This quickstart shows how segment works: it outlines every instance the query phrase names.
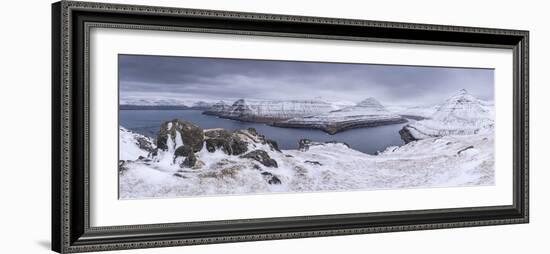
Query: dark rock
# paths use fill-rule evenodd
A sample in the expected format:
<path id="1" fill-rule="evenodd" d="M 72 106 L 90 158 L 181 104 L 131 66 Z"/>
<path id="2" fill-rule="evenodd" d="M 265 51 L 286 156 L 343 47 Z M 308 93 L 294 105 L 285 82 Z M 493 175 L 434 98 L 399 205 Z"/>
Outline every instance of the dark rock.
<path id="1" fill-rule="evenodd" d="M 308 139 L 300 139 L 298 145 L 298 149 L 301 151 L 306 151 L 308 150 L 310 145 L 311 145 L 312 141 Z"/>
<path id="2" fill-rule="evenodd" d="M 471 146 L 469 146 L 458 151 L 457 154 L 460 154 L 465 151 L 471 149 L 475 148 L 474 147 L 472 144 Z"/>
<path id="3" fill-rule="evenodd" d="M 143 160 L 146 158 L 144 156 L 140 156 L 139 155 L 138 160 Z"/>
<path id="4" fill-rule="evenodd" d="M 177 148 L 174 153 L 174 163 L 178 157 L 185 157 L 184 161 L 180 164 L 180 168 L 187 167 L 192 167 L 196 165 L 197 159 L 191 148 L 185 145 L 182 145 Z"/>
<path id="5" fill-rule="evenodd" d="M 408 128 L 411 126 L 407 125 L 400 130 L 399 129 L 399 133 L 401 137 L 401 139 L 406 143 L 408 143 L 419 140 L 415 138 L 412 134 Z"/>
<path id="6" fill-rule="evenodd" d="M 152 152 L 156 150 L 153 143 L 147 138 L 142 136 L 137 136 L 136 134 L 136 140 L 139 148 L 148 152 Z"/>
<path id="7" fill-rule="evenodd" d="M 128 170 L 128 168 L 125 161 L 124 160 L 120 160 L 119 159 L 118 168 L 119 173 L 123 173 L 124 171 Z"/>
<path id="8" fill-rule="evenodd" d="M 276 176 L 275 177 L 272 173 L 265 171 L 261 173 L 263 177 L 267 180 L 268 184 L 280 184 L 282 183 L 280 179 Z"/>
<path id="9" fill-rule="evenodd" d="M 243 154 L 248 151 L 248 146 L 246 142 L 242 141 L 241 139 L 234 135 L 232 135 L 233 138 L 231 144 L 231 154 L 234 155 L 238 155 Z"/>
<path id="10" fill-rule="evenodd" d="M 258 133 L 256 129 L 254 128 L 250 128 L 252 127 L 248 128 L 247 127 L 247 131 L 253 135 L 258 135 Z"/>
<path id="11" fill-rule="evenodd" d="M 276 176 L 271 176 L 273 177 L 269 180 L 268 181 L 269 184 L 280 184 L 282 183 L 280 179 Z"/>
<path id="12" fill-rule="evenodd" d="M 268 153 L 262 150 L 255 150 L 253 151 L 241 156 L 241 158 L 247 158 L 255 160 L 267 167 L 273 167 L 277 168 L 278 166 L 277 162 L 268 155 Z"/>
<path id="13" fill-rule="evenodd" d="M 227 155 L 231 154 L 231 147 L 230 140 L 217 138 L 209 138 L 205 140 L 205 144 L 207 151 L 211 152 L 215 152 L 217 149 L 221 149 L 224 153 L 229 154 Z"/>
<path id="14" fill-rule="evenodd" d="M 193 153 L 190 147 L 186 146 L 187 145 L 182 145 L 177 148 L 174 153 L 174 159 L 178 157 L 186 157 L 191 154 Z"/>
<path id="15" fill-rule="evenodd" d="M 205 138 L 217 138 L 226 139 L 230 138 L 231 134 L 232 133 L 228 131 L 223 129 L 207 129 L 209 130 L 205 130 L 204 133 Z"/>
<path id="16" fill-rule="evenodd" d="M 214 129 L 208 130 L 204 133 L 206 147 L 209 152 L 213 152 L 220 149 L 225 153 L 229 155 L 240 155 L 245 153 L 248 149 L 247 143 L 242 140 L 237 134 L 229 132 L 225 130 L 221 129 Z"/>
<path id="17" fill-rule="evenodd" d="M 278 152 L 281 152 L 281 150 L 280 150 L 276 141 L 269 139 L 265 139 L 265 142 L 274 150 Z"/>
<path id="18" fill-rule="evenodd" d="M 160 132 L 157 137 L 157 147 L 162 150 L 168 150 L 167 142 L 169 137 L 176 143 L 177 132 L 180 134 L 182 143 L 190 148 L 194 152 L 199 152 L 202 148 L 204 139 L 203 130 L 190 122 L 177 119 L 173 119 L 175 120 L 165 122 L 161 126 Z"/>
<path id="19" fill-rule="evenodd" d="M 290 158 L 294 157 L 294 156 L 287 154 L 286 153 L 285 157 Z"/>
<path id="20" fill-rule="evenodd" d="M 313 165 L 322 166 L 323 164 L 317 161 L 311 161 L 307 160 L 305 161 L 304 162 L 304 163 L 308 163 Z"/>
<path id="21" fill-rule="evenodd" d="M 195 166 L 197 159 L 194 153 L 190 153 L 180 165 L 181 168 L 186 167 L 192 168 L 191 167 Z"/>
<path id="22" fill-rule="evenodd" d="M 180 173 L 174 173 L 173 176 L 174 176 L 186 179 L 187 178 L 189 178 L 184 175 Z"/>
<path id="23" fill-rule="evenodd" d="M 326 132 L 331 135 L 350 129 L 375 127 L 379 126 L 395 124 L 404 123 L 408 121 L 404 118 L 399 116 L 389 119 L 368 120 L 346 121 L 329 122 L 315 123 L 303 122 L 299 120 L 274 121 L 270 124 L 277 127 L 292 128 L 317 129 L 322 130 Z"/>
<path id="24" fill-rule="evenodd" d="M 257 170 L 261 170 L 261 167 L 259 165 L 255 164 L 254 163 L 253 168 Z"/>

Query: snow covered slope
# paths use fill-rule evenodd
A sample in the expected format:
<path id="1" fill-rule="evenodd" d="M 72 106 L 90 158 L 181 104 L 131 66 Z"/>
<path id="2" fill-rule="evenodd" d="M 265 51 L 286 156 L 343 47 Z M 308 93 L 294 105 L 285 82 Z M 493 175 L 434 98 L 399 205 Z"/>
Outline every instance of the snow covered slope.
<path id="1" fill-rule="evenodd" d="M 402 116 L 406 118 L 414 119 L 418 120 L 422 120 L 430 118 L 439 108 L 440 105 L 417 106 L 397 106 L 393 105 L 395 106 L 386 106 L 387 110 L 391 112 Z"/>
<path id="2" fill-rule="evenodd" d="M 140 156 L 147 157 L 156 147 L 154 143 L 150 138 L 140 134 L 132 132 L 123 127 L 119 127 L 119 160 L 137 160 Z"/>
<path id="3" fill-rule="evenodd" d="M 335 190 L 363 190 L 490 185 L 494 184 L 493 136 L 489 134 L 481 134 L 465 136 L 449 136 L 429 138 L 397 147 L 390 147 L 377 156 L 369 155 L 351 149 L 346 144 L 335 142 L 315 142 L 302 139 L 298 150 L 278 150 L 276 143 L 263 136 L 252 129 L 229 132 L 222 129 L 211 129 L 203 130 L 203 134 L 192 138 L 205 140 L 202 148 L 198 152 L 183 151 L 185 146 L 185 129 L 195 129 L 187 123 L 177 120 L 163 124 L 165 132 L 171 137 L 170 129 L 180 132 L 166 150 L 158 149 L 144 158 L 119 162 L 120 197 L 124 199 L 210 195 L 286 192 L 305 192 Z M 120 128 L 126 141 L 121 149 L 142 149 L 131 141 L 131 137 L 140 137 Z M 190 164 L 182 163 L 190 157 L 194 157 L 194 162 Z M 146 154 L 144 150 L 136 154 Z"/>
<path id="4" fill-rule="evenodd" d="M 273 123 L 274 126 L 282 127 L 305 128 L 317 128 L 325 131 L 330 134 L 334 134 L 341 131 L 354 128 L 378 126 L 381 125 L 401 123 L 406 122 L 404 118 L 387 110 L 374 98 L 368 98 L 353 106 L 347 107 L 322 114 L 303 117 L 298 117 L 283 121 Z"/>
<path id="5" fill-rule="evenodd" d="M 414 122 L 405 126 L 400 132 L 403 139 L 407 142 L 432 137 L 437 137 L 449 135 L 467 135 L 476 134 L 484 132 L 492 132 L 494 124 L 494 111 L 492 105 L 476 98 L 463 89 L 443 103 L 434 114 L 430 116 L 430 119 Z"/>

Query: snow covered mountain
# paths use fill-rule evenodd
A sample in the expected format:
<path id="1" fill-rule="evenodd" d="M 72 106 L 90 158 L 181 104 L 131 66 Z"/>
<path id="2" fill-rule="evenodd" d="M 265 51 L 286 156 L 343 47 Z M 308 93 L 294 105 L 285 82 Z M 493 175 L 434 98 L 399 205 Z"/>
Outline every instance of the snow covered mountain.
<path id="1" fill-rule="evenodd" d="M 403 139 L 407 142 L 432 137 L 437 137 L 451 135 L 470 135 L 482 132 L 488 132 L 492 131 L 494 124 L 494 110 L 491 104 L 478 99 L 463 89 L 456 94 L 441 104 L 436 112 L 430 116 L 430 119 L 414 122 L 405 126 L 400 132 Z"/>
<path id="2" fill-rule="evenodd" d="M 166 98 L 150 98 L 132 97 L 127 98 L 121 98 L 118 104 L 133 108 L 155 108 L 153 107 L 163 108 L 163 107 L 168 109 L 177 107 L 181 108 L 202 109 L 206 109 L 212 106 L 216 102 L 206 100 L 188 99 Z"/>
<path id="3" fill-rule="evenodd" d="M 429 118 L 439 109 L 440 105 L 438 103 L 438 105 L 416 106 L 395 106 L 397 105 L 390 106 L 386 106 L 386 110 L 387 109 L 391 112 L 402 116 L 405 118 L 413 119 L 417 120 L 421 120 Z"/>
<path id="4" fill-rule="evenodd" d="M 230 106 L 221 103 L 217 103 L 208 110 L 204 112 L 205 114 L 214 115 L 225 118 L 244 121 L 270 123 L 276 121 L 286 120 L 292 118 L 305 116 L 322 114 L 338 108 L 336 105 L 322 100 L 283 100 L 269 101 L 255 100 L 239 99 Z"/>
<path id="5" fill-rule="evenodd" d="M 288 192 L 305 192 L 335 190 L 367 190 L 384 189 L 468 186 L 490 185 L 494 184 L 493 136 L 489 134 L 470 135 L 466 138 L 462 136 L 452 136 L 434 137 L 397 147 L 390 147 L 377 156 L 365 154 L 349 148 L 346 144 L 337 142 L 316 142 L 308 140 L 300 140 L 298 150 L 279 150 L 276 142 L 265 137 L 253 129 L 241 130 L 232 132 L 222 129 L 202 129 L 188 122 L 175 119 L 163 124 L 155 142 L 120 127 L 119 191 L 121 199 L 163 197 L 259 193 Z"/>
<path id="6" fill-rule="evenodd" d="M 228 104 L 223 101 L 219 101 L 208 108 L 207 110 L 203 111 L 203 114 L 209 115 L 213 115 L 218 116 L 224 114 L 224 112 L 227 112 L 231 110 L 231 105 Z"/>
<path id="7" fill-rule="evenodd" d="M 195 109 L 208 109 L 214 105 L 216 103 L 210 102 L 202 101 L 198 101 L 193 103 L 190 105 L 190 108 Z"/>
<path id="8" fill-rule="evenodd" d="M 407 122 L 404 118 L 396 114 L 390 112 L 375 99 L 371 97 L 364 100 L 353 106 L 347 107 L 337 110 L 330 111 L 322 114 L 303 117 L 298 117 L 283 121 L 273 123 L 274 126 L 282 127 L 303 128 L 315 128 L 323 130 L 330 134 L 334 134 L 341 131 L 354 128 L 369 127 L 391 124 L 402 123 Z"/>

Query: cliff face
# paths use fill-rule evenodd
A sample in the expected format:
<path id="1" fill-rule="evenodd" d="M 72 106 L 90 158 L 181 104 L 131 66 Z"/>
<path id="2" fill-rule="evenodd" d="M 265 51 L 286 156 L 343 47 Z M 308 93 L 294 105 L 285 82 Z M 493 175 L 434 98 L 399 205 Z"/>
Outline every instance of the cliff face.
<path id="1" fill-rule="evenodd" d="M 492 131 L 494 124 L 494 113 L 491 105 L 473 96 L 463 89 L 440 105 L 435 113 L 429 117 L 430 119 L 418 121 L 407 125 L 399 132 L 405 142 L 409 142 L 430 137 L 438 137 L 450 135 L 470 135 Z"/>
<path id="2" fill-rule="evenodd" d="M 244 121 L 261 122 L 268 122 L 266 123 L 285 120 L 296 117 L 300 117 L 320 114 L 328 112 L 334 109 L 336 107 L 330 103 L 320 100 L 298 100 L 276 101 L 251 101 L 243 99 L 239 99 L 230 105 L 219 103 L 216 104 L 208 110 L 203 113 L 226 118 Z"/>
<path id="3" fill-rule="evenodd" d="M 373 98 L 368 98 L 353 106 L 343 108 L 338 110 L 334 110 L 323 114 L 311 116 L 294 118 L 284 121 L 274 123 L 273 125 L 283 127 L 306 128 L 317 128 L 325 131 L 330 134 L 334 134 L 338 132 L 353 128 L 370 127 L 390 124 L 403 123 L 407 121 L 400 116 L 390 112 L 375 99 Z"/>

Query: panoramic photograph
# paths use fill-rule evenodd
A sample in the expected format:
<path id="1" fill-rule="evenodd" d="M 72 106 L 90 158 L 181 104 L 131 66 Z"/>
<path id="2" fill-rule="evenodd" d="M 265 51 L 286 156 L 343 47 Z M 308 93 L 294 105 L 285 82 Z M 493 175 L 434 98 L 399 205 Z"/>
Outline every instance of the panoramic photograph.
<path id="1" fill-rule="evenodd" d="M 118 57 L 119 95 L 119 158 L 118 165 L 119 199 L 130 199 L 315 192 L 482 186 L 495 185 L 494 158 L 494 69 L 321 62 L 172 56 L 122 55 Z"/>

